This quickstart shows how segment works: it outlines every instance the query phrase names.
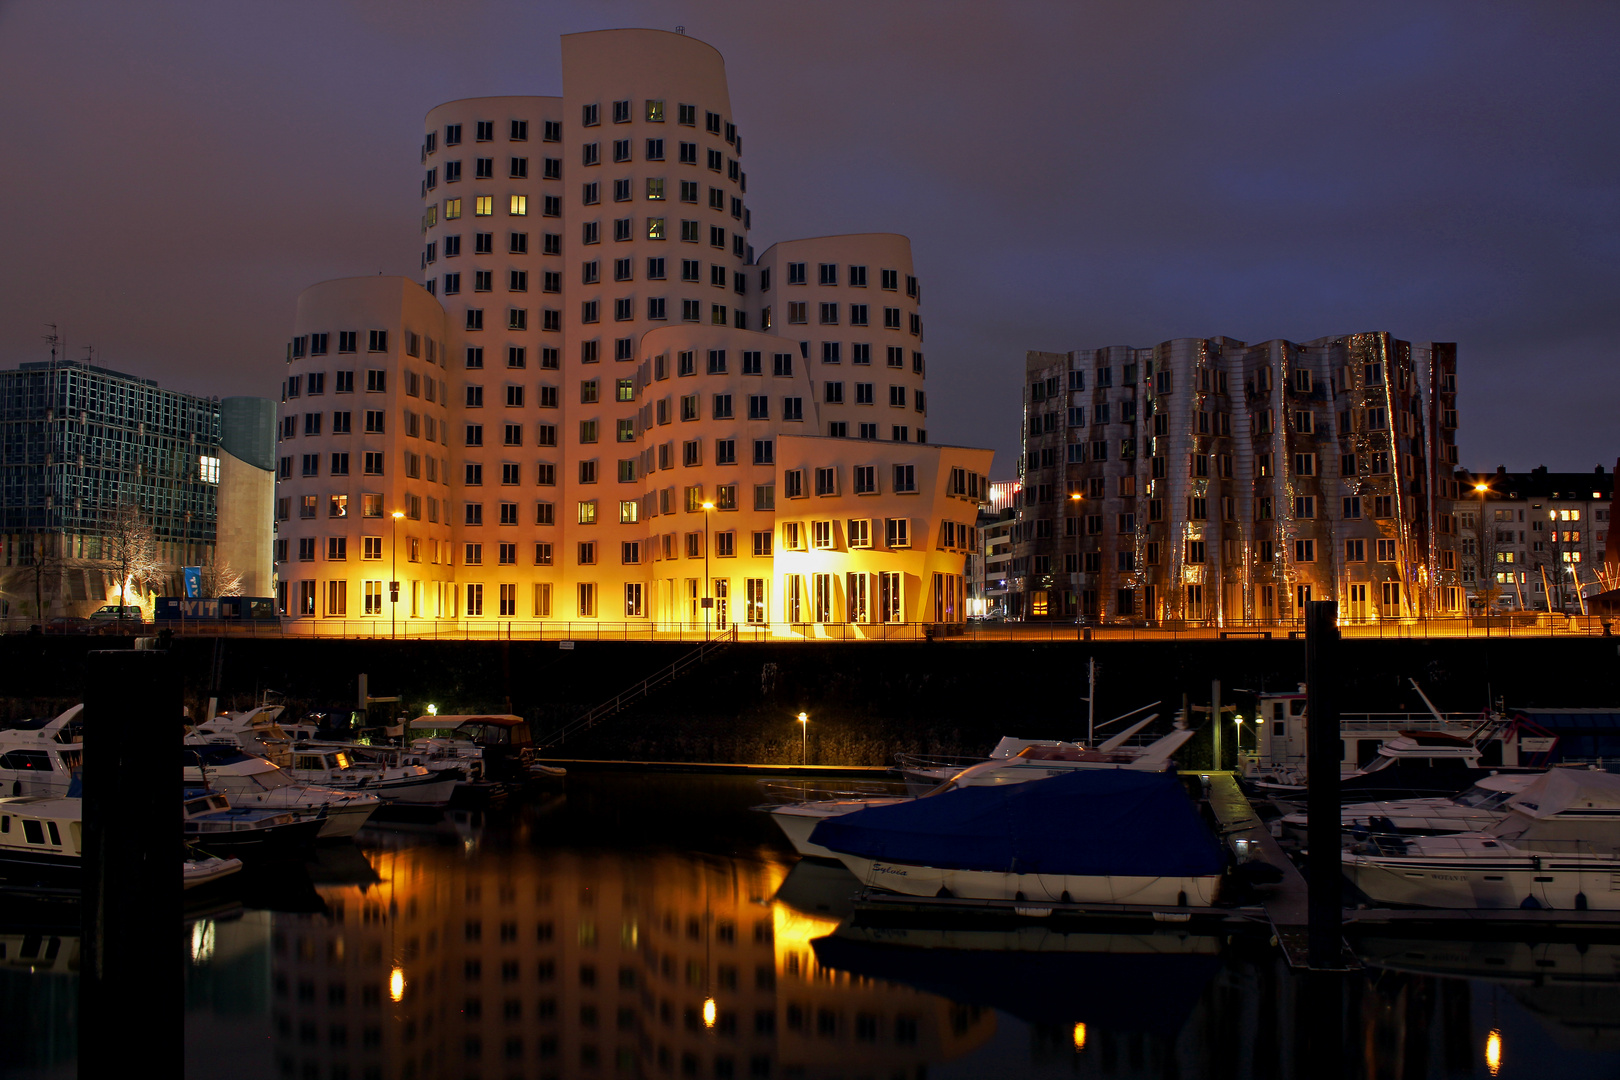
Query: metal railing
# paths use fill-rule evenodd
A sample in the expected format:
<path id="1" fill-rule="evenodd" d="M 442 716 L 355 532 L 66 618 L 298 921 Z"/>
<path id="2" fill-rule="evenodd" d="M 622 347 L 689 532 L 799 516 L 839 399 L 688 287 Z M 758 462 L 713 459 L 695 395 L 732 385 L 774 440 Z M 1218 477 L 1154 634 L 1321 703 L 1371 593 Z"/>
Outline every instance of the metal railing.
<path id="1" fill-rule="evenodd" d="M 451 619 L 326 618 L 310 617 L 263 620 L 183 619 L 151 623 L 117 621 L 33 625 L 27 620 L 0 621 L 0 632 L 10 635 L 76 636 L 85 634 L 152 635 L 166 630 L 175 636 L 198 637 L 399 639 L 404 640 L 657 641 L 701 642 L 720 633 L 735 633 L 737 642 L 1000 641 L 1037 642 L 1084 641 L 1303 640 L 1303 623 L 1106 622 L 1076 625 L 1073 621 L 936 623 L 932 622 L 880 623 L 727 623 L 723 626 L 648 620 L 526 620 L 501 618 Z M 1395 640 L 1568 638 L 1616 636 L 1620 616 L 1515 615 L 1418 620 L 1340 623 L 1340 634 L 1347 639 Z"/>
<path id="2" fill-rule="evenodd" d="M 684 674 L 691 668 L 702 663 L 712 653 L 737 641 L 736 627 L 729 630 L 706 640 L 696 649 L 578 717 L 545 739 L 540 745 L 547 747 L 562 745 L 568 736 L 581 733 L 628 707 L 636 701 L 649 695 L 652 691 Z"/>

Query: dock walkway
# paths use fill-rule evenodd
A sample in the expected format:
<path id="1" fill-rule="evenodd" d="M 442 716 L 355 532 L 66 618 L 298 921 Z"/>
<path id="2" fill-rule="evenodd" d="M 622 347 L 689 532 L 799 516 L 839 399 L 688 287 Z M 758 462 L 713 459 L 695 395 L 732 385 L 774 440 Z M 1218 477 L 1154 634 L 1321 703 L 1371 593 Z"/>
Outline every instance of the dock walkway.
<path id="1" fill-rule="evenodd" d="M 1277 868 L 1284 876 L 1279 884 L 1268 889 L 1264 907 L 1278 942 L 1291 966 L 1306 967 L 1308 936 L 1308 884 L 1238 787 L 1234 775 L 1229 772 L 1200 773 L 1209 778 L 1209 803 L 1220 824 L 1223 837 L 1235 852 L 1237 839 L 1250 841 L 1250 858 L 1257 856 Z"/>

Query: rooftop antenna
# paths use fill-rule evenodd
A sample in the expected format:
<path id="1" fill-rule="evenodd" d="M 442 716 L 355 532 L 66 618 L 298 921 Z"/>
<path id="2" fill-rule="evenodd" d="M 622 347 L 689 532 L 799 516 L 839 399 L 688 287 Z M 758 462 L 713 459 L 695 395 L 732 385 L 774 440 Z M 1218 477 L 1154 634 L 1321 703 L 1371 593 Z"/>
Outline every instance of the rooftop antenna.
<path id="1" fill-rule="evenodd" d="M 58 332 L 58 328 L 57 324 L 46 324 L 49 328 L 51 332 L 42 339 L 51 345 L 51 360 L 53 364 L 56 360 L 58 347 L 62 344 L 62 339 Z"/>
<path id="2" fill-rule="evenodd" d="M 684 36 L 685 32 L 685 28 L 684 25 L 678 25 L 674 28 L 676 32 Z"/>

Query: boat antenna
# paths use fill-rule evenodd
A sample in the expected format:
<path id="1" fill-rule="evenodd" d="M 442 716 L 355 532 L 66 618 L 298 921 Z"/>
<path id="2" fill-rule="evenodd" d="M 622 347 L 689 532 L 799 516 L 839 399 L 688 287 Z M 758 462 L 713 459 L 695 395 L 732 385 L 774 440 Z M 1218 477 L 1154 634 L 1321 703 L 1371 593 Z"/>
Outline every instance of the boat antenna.
<path id="1" fill-rule="evenodd" d="M 1409 683 L 1428 709 L 1435 720 L 1437 724 L 1444 725 L 1445 721 L 1430 699 L 1426 695 L 1414 678 L 1409 678 Z"/>

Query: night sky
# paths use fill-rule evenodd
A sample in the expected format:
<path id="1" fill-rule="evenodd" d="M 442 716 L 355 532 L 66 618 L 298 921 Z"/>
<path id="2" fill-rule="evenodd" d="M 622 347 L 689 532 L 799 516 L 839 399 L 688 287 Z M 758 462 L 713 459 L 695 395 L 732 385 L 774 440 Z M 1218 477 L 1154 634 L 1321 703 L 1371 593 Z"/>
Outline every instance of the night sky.
<path id="1" fill-rule="evenodd" d="M 925 298 L 932 440 L 995 447 L 1000 478 L 1013 472 L 1024 351 L 1154 344 L 1177 335 L 1296 340 L 1384 328 L 1405 339 L 1458 341 L 1463 465 L 1587 470 L 1620 454 L 1620 5 L 1609 3 L 1133 2 L 492 3 L 466 2 L 80 3 L 0 1 L 0 109 L 7 257 L 0 272 L 0 367 L 45 357 L 45 323 L 61 324 L 72 355 L 198 393 L 274 395 L 298 291 L 326 278 L 381 272 L 417 276 L 421 117 L 436 103 L 467 96 L 560 93 L 558 35 L 607 27 L 684 28 L 724 53 L 749 175 L 756 251 L 781 238 L 886 230 L 910 235 Z"/>

